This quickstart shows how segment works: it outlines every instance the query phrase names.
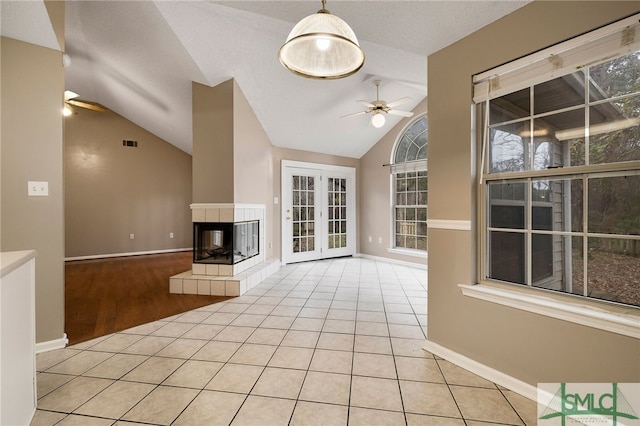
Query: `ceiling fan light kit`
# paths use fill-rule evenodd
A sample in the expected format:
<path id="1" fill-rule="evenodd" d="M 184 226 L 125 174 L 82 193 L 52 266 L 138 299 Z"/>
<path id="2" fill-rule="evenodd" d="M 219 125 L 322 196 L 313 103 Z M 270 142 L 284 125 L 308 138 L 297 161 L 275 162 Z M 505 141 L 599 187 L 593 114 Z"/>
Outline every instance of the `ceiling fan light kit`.
<path id="1" fill-rule="evenodd" d="M 355 34 L 348 24 L 325 9 L 325 0 L 321 0 L 323 7 L 315 14 L 306 17 L 296 24 L 290 33 L 285 43 L 279 50 L 279 59 L 283 66 L 295 74 L 308 78 L 319 79 L 337 79 L 349 76 L 361 69 L 364 63 L 365 57 L 364 53 L 360 47 Z"/>
<path id="2" fill-rule="evenodd" d="M 397 110 L 391 109 L 394 107 L 412 100 L 408 97 L 404 97 L 388 103 L 386 101 L 379 99 L 379 87 L 381 83 L 381 80 L 373 80 L 376 87 L 376 100 L 370 102 L 363 100 L 356 101 L 362 104 L 368 109 L 359 112 L 342 116 L 342 118 L 371 113 L 373 114 L 370 121 L 371 125 L 377 128 L 384 126 L 386 119 L 383 113 L 405 117 L 409 117 L 413 116 L 413 112 Z"/>
<path id="3" fill-rule="evenodd" d="M 385 125 L 385 117 L 379 112 L 375 112 L 371 118 L 371 123 L 373 127 L 380 128 Z"/>

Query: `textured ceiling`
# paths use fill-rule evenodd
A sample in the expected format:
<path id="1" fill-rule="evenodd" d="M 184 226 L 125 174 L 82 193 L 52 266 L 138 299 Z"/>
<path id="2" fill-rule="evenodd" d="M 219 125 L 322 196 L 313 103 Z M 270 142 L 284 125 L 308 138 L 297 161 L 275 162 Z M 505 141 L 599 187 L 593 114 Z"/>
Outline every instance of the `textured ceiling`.
<path id="1" fill-rule="evenodd" d="M 365 65 L 357 74 L 340 80 L 318 81 L 295 76 L 280 65 L 277 52 L 295 23 L 321 8 L 321 1 L 71 1 L 66 3 L 66 50 L 72 61 L 66 70 L 66 87 L 80 94 L 83 100 L 97 101 L 190 154 L 192 145 L 191 114 L 191 81 L 214 86 L 230 78 L 235 78 L 273 144 L 277 146 L 359 158 L 401 119 L 387 115 L 387 124 L 379 130 L 369 125 L 369 115 L 344 118 L 340 116 L 360 111 L 359 99 L 375 100 L 374 78 L 381 78 L 380 98 L 390 101 L 407 96 L 413 99 L 396 109 L 412 110 L 426 95 L 427 56 L 522 6 L 529 1 L 369 1 L 327 1 L 327 8 L 352 26 L 366 55 Z M 6 7 L 2 0 L 2 34 L 41 45 L 51 42 L 53 31 L 42 25 L 43 2 L 32 2 L 31 8 Z M 5 19 L 6 10 L 11 10 L 11 20 Z"/>

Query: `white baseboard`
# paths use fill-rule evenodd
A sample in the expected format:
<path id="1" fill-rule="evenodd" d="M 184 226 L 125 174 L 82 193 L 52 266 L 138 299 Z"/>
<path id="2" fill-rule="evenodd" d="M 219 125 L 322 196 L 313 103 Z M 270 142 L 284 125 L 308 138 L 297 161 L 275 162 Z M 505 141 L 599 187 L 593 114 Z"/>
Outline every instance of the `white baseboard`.
<path id="1" fill-rule="evenodd" d="M 396 264 L 411 267 L 427 270 L 427 265 L 423 263 L 416 263 L 405 261 L 398 260 L 390 258 L 378 256 L 375 256 L 367 254 L 358 253 L 353 256 L 355 257 L 359 257 L 379 261 Z"/>
<path id="2" fill-rule="evenodd" d="M 170 249 L 156 250 L 136 252 L 118 253 L 106 254 L 101 254 L 82 256 L 70 257 L 66 257 L 64 261 L 88 260 L 105 258 L 122 257 L 135 256 L 142 255 L 159 254 L 177 252 L 192 251 L 194 248 L 178 248 L 174 249 Z"/>
<path id="3" fill-rule="evenodd" d="M 485 365 L 431 341 L 426 340 L 423 349 L 475 374 L 486 379 L 515 392 L 533 401 L 537 401 L 537 388 L 527 383 Z"/>
<path id="4" fill-rule="evenodd" d="M 68 345 L 68 338 L 66 333 L 64 333 L 63 337 L 59 339 L 52 340 L 38 343 L 35 344 L 35 352 L 36 354 L 53 350 L 64 348 Z"/>

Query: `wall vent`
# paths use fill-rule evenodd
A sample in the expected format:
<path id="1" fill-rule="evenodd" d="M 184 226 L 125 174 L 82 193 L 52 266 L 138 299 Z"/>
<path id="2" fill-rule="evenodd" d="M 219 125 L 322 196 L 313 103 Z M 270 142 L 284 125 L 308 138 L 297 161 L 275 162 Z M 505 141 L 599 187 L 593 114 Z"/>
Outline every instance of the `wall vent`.
<path id="1" fill-rule="evenodd" d="M 138 142 L 133 140 L 123 140 L 123 146 L 128 147 L 136 147 L 138 146 Z"/>

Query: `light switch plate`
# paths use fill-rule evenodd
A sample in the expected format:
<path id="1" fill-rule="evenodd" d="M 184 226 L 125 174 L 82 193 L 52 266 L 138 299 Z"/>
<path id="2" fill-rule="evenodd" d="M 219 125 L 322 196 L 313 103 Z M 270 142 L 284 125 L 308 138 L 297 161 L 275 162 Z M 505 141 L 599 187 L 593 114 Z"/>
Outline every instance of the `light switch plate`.
<path id="1" fill-rule="evenodd" d="M 44 181 L 28 181 L 28 196 L 49 196 L 48 187 L 48 182 Z"/>

